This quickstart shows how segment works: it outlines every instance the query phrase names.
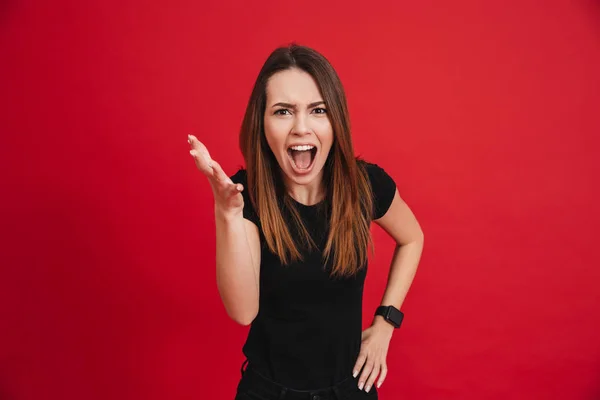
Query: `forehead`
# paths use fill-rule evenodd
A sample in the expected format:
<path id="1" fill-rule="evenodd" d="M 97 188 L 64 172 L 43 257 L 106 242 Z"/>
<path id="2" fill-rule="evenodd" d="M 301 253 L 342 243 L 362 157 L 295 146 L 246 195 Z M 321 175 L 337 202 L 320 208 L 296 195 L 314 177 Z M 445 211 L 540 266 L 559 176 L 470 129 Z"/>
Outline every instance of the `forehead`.
<path id="1" fill-rule="evenodd" d="M 322 100 L 321 95 L 316 82 L 310 74 L 296 68 L 286 70 L 277 72 L 269 78 L 266 86 L 267 102 L 272 103 L 281 101 L 297 103 L 307 103 Z"/>

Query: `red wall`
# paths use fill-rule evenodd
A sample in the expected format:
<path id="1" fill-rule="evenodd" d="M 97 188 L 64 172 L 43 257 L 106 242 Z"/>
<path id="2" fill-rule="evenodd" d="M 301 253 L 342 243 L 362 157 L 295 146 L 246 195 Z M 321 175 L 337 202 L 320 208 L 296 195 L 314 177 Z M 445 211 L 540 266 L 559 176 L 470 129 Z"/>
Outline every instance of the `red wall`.
<path id="1" fill-rule="evenodd" d="M 42 399 L 232 399 L 237 385 L 246 330 L 227 318 L 216 289 L 211 189 L 189 156 L 186 134 L 195 133 L 230 174 L 243 162 L 237 146 L 237 132 L 255 77 L 271 49 L 294 40 L 323 51 L 340 74 L 348 93 L 356 152 L 387 169 L 422 224 L 427 239 L 422 263 L 405 304 L 406 322 L 394 336 L 388 356 L 389 375 L 380 392 L 383 399 L 600 399 L 600 260 L 597 241 L 600 110 L 600 6 L 597 1 L 428 2 L 224 2 L 42 1 L 6 1 L 0 3 L 0 169 L 2 176 L 0 302 L 0 398 L 9 400 Z M 383 293 L 393 242 L 374 226 L 377 254 L 367 277 L 364 313 L 367 324 Z"/>

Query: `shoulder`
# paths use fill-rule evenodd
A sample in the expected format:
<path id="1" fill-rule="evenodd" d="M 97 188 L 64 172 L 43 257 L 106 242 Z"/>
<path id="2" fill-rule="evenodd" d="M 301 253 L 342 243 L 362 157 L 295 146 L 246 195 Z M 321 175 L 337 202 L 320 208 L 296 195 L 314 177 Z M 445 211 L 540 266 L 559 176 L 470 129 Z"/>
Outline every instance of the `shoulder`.
<path id="1" fill-rule="evenodd" d="M 363 159 L 357 159 L 357 163 L 367 174 L 370 182 L 372 186 L 382 185 L 394 183 L 394 190 L 395 188 L 395 183 L 393 179 L 387 171 L 381 166 L 375 163 L 367 161 Z"/>
<path id="2" fill-rule="evenodd" d="M 241 194 L 244 201 L 244 205 L 243 214 L 244 218 L 249 220 L 259 227 L 260 227 L 260 219 L 253 205 L 250 195 L 250 189 L 247 182 L 247 170 L 242 167 L 238 167 L 238 171 L 234 174 L 229 177 L 233 183 L 237 183 L 242 184 L 244 188 Z"/>
<path id="3" fill-rule="evenodd" d="M 245 186 L 247 182 L 247 170 L 242 167 L 238 167 L 238 171 L 233 175 L 229 178 L 235 183 L 240 183 L 244 185 Z"/>
<path id="4" fill-rule="evenodd" d="M 248 186 L 248 179 L 247 170 L 242 167 L 238 167 L 237 172 L 229 177 L 233 183 L 238 184 L 242 184 L 244 188 L 243 189 L 242 194 L 244 201 L 249 200 L 250 194 L 249 196 L 250 189 Z"/>
<path id="5" fill-rule="evenodd" d="M 377 219 L 383 216 L 390 206 L 396 193 L 396 184 L 394 180 L 384 168 L 377 164 L 361 159 L 357 159 L 358 166 L 366 172 L 370 184 L 373 197 L 374 213 L 374 219 Z"/>

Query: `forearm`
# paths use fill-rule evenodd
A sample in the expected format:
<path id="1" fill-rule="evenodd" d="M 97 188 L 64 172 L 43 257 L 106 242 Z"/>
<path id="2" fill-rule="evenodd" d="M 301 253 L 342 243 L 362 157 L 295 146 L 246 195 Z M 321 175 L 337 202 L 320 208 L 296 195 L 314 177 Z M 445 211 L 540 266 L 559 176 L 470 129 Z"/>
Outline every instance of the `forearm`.
<path id="1" fill-rule="evenodd" d="M 423 247 L 423 238 L 409 243 L 397 246 L 394 253 L 391 264 L 386 288 L 380 305 L 391 305 L 400 310 L 415 276 L 421 256 Z M 382 317 L 378 316 L 375 321 L 381 321 L 385 322 Z"/>
<path id="2" fill-rule="evenodd" d="M 250 324 L 258 312 L 259 296 L 258 276 L 255 263 L 246 234 L 245 220 L 241 214 L 234 216 L 225 216 L 216 210 L 215 214 L 216 230 L 216 276 L 218 289 L 223 302 L 229 316 L 237 322 L 244 325 Z"/>

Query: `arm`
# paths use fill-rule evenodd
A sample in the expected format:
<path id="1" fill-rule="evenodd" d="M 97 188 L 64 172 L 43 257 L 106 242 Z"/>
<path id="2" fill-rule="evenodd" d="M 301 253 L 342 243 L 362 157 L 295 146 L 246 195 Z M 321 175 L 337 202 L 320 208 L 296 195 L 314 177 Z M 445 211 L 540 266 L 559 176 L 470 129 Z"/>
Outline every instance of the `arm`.
<path id="1" fill-rule="evenodd" d="M 216 235 L 216 276 L 218 289 L 224 305 L 229 316 L 241 325 L 249 325 L 257 315 L 259 307 L 260 246 L 258 229 L 255 224 L 245 218 L 240 214 L 230 217 L 215 209 Z"/>
<path id="2" fill-rule="evenodd" d="M 374 221 L 396 241 L 396 245 L 389 272 L 387 285 L 380 305 L 392 305 L 400 310 L 412 283 L 420 260 L 424 243 L 424 235 L 418 222 L 411 210 L 401 197 L 396 190 L 391 206 L 383 217 Z M 381 324 L 392 332 L 394 328 L 380 316 L 376 316 L 373 324 Z"/>
<path id="3" fill-rule="evenodd" d="M 244 188 L 242 184 L 233 182 L 224 172 L 219 164 L 211 158 L 205 146 L 194 135 L 188 135 L 188 142 L 191 148 L 190 153 L 194 159 L 197 167 L 207 177 L 212 189 L 215 202 L 216 246 L 216 277 L 218 289 L 224 305 L 229 316 L 237 322 L 243 325 L 249 325 L 257 315 L 259 306 L 260 246 L 258 227 L 243 217 L 244 203 L 242 192 Z"/>
<path id="4" fill-rule="evenodd" d="M 421 255 L 424 241 L 424 235 L 414 215 L 408 206 L 401 198 L 396 190 L 392 202 L 385 215 L 374 221 L 392 237 L 397 243 L 391 265 L 386 288 L 381 305 L 392 305 L 400 309 L 414 278 Z M 359 390 L 365 389 L 368 393 L 378 376 L 377 388 L 381 386 L 387 375 L 387 365 L 386 358 L 394 327 L 380 316 L 375 316 L 372 325 L 363 332 L 361 350 L 354 368 L 355 377 L 362 370 L 359 380 Z"/>

